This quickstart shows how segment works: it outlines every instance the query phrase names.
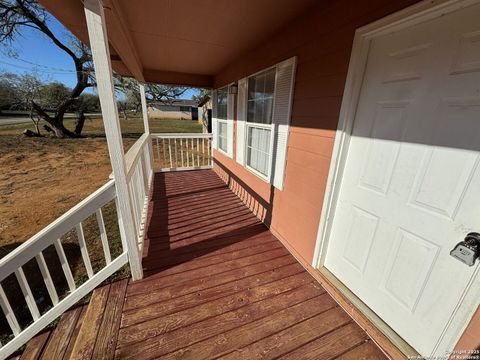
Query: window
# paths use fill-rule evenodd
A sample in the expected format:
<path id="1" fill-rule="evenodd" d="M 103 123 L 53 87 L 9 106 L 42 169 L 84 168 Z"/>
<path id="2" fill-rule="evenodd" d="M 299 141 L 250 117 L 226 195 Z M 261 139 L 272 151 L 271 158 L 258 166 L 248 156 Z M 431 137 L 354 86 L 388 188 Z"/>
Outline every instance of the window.
<path id="1" fill-rule="evenodd" d="M 223 87 L 225 88 L 218 89 L 217 92 L 217 118 L 220 119 L 227 120 L 227 113 L 228 93 L 228 87 Z"/>
<path id="2" fill-rule="evenodd" d="M 263 128 L 251 126 L 248 126 L 247 139 L 247 160 L 246 158 L 247 165 L 254 169 L 263 175 L 268 176 L 269 172 L 270 163 L 269 158 L 270 149 L 271 129 L 267 128 Z"/>
<path id="3" fill-rule="evenodd" d="M 223 121 L 218 121 L 218 145 L 219 149 L 220 149 L 226 153 L 227 151 L 227 123 Z"/>
<path id="4" fill-rule="evenodd" d="M 248 103 L 247 122 L 266 124 L 272 124 L 273 103 L 275 80 L 275 67 L 257 75 L 253 76 L 248 79 Z"/>
<path id="5" fill-rule="evenodd" d="M 218 131 L 218 148 L 227 154 L 228 150 L 228 124 L 227 119 L 228 97 L 228 86 L 217 90 L 217 98 L 216 103 L 217 107 Z"/>
<path id="6" fill-rule="evenodd" d="M 187 106 L 180 106 L 180 111 L 183 112 L 189 112 L 191 111 L 191 107 Z"/>
<path id="7" fill-rule="evenodd" d="M 247 91 L 248 95 L 247 102 L 247 136 L 246 159 L 246 165 L 262 175 L 268 178 L 270 169 L 271 136 L 272 130 L 271 126 L 272 122 L 274 92 L 275 88 L 275 75 L 276 69 L 272 68 L 256 75 L 249 77 Z"/>

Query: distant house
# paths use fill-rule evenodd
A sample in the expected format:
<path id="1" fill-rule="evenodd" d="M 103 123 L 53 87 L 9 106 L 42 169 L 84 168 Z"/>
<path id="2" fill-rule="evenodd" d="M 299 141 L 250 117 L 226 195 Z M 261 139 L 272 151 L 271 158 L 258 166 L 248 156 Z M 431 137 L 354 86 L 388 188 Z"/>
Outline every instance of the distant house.
<path id="1" fill-rule="evenodd" d="M 148 111 L 149 117 L 153 118 L 170 119 L 193 120 L 198 120 L 198 102 L 194 100 L 182 99 L 176 99 L 178 100 L 173 100 L 167 103 L 155 101 L 150 103 L 148 107 Z"/>

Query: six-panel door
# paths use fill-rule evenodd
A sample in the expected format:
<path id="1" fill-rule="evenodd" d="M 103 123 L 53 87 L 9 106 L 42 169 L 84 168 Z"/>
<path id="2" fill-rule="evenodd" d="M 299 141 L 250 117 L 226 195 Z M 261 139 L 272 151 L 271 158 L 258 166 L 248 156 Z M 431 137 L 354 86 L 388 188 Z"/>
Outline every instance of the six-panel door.
<path id="1" fill-rule="evenodd" d="M 366 70 L 332 228 L 325 266 L 344 283 L 403 338 L 423 355 L 431 354 L 471 278 L 475 269 L 449 256 L 449 251 L 471 231 L 480 231 L 480 64 L 480 6 L 476 5 L 400 31 L 374 39 L 371 43 Z"/>

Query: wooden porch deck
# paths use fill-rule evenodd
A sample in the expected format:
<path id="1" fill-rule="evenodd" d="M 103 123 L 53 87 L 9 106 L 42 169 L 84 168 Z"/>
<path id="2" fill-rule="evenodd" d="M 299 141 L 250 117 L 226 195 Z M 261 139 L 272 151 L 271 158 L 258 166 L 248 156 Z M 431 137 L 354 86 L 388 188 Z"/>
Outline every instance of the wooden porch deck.
<path id="1" fill-rule="evenodd" d="M 384 359 L 385 355 L 287 251 L 283 246 L 211 170 L 163 173 L 155 175 L 154 191 L 149 210 L 149 223 L 143 259 L 145 278 L 137 282 L 124 280 L 96 289 L 88 306 L 74 309 L 64 314 L 56 330 L 38 336 L 29 343 L 20 359 L 196 359 L 333 359 Z"/>

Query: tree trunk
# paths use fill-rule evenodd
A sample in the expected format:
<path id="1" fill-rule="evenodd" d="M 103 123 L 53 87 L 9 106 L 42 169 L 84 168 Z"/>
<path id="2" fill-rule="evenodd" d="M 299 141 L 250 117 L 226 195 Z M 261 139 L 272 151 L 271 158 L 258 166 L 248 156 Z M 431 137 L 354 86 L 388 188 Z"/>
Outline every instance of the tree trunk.
<path id="1" fill-rule="evenodd" d="M 86 117 L 85 116 L 83 112 L 82 110 L 78 118 L 74 132 L 75 135 L 80 136 L 82 132 Z"/>
<path id="2" fill-rule="evenodd" d="M 60 138 L 76 138 L 80 136 L 71 131 L 65 128 L 63 124 L 63 116 L 61 120 L 59 117 L 52 117 L 54 118 L 49 117 L 49 119 L 44 119 L 50 126 L 52 129 L 55 135 L 55 137 Z"/>
<path id="3" fill-rule="evenodd" d="M 36 130 L 36 131 L 39 136 L 41 135 L 39 126 L 39 122 L 34 122 L 34 123 Z"/>
<path id="4" fill-rule="evenodd" d="M 73 132 L 65 128 L 63 123 L 64 119 L 64 112 L 60 112 L 60 113 L 53 117 L 49 116 L 39 105 L 34 102 L 32 102 L 33 109 L 37 112 L 39 116 L 49 124 L 54 133 L 56 138 L 64 138 L 66 137 L 71 138 L 75 138 L 80 137 Z"/>
<path id="5" fill-rule="evenodd" d="M 29 114 L 32 121 L 36 129 L 37 135 L 39 136 L 41 135 L 39 127 L 40 118 L 35 119 L 34 111 L 33 107 L 30 107 L 30 114 Z"/>

